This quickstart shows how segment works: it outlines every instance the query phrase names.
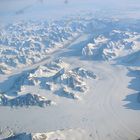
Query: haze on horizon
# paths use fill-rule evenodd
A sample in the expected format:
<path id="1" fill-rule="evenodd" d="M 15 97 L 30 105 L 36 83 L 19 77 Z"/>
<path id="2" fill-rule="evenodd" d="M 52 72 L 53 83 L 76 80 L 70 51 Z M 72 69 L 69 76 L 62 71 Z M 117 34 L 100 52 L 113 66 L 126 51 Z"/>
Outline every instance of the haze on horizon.
<path id="1" fill-rule="evenodd" d="M 129 12 L 129 16 L 134 18 L 135 17 L 140 17 L 139 13 L 140 5 L 140 1 L 138 0 L 117 0 L 119 1 L 113 0 L 103 0 L 105 1 L 99 0 L 82 0 L 84 1 L 78 0 L 68 0 L 68 3 L 65 3 L 65 0 L 23 0 L 25 1 L 19 0 L 0 0 L 0 22 L 6 22 L 21 19 L 29 19 L 48 18 L 54 18 L 67 15 L 76 13 L 80 13 L 82 11 L 90 11 L 94 12 L 98 10 L 103 11 L 107 11 L 106 15 L 110 16 L 110 12 L 111 10 L 121 12 L 120 16 L 121 15 L 123 14 L 126 15 L 126 12 Z"/>

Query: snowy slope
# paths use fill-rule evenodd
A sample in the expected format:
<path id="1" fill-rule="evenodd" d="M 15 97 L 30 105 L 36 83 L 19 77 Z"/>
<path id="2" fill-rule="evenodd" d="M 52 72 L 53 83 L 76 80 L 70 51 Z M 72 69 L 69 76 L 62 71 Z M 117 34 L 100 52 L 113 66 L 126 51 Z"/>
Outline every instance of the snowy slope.
<path id="1" fill-rule="evenodd" d="M 80 94 L 87 92 L 88 88 L 88 86 L 86 82 L 86 79 L 96 79 L 96 75 L 92 72 L 80 67 L 70 70 L 69 65 L 69 64 L 64 62 L 60 59 L 58 59 L 42 66 L 40 66 L 32 70 L 28 71 L 23 74 L 20 75 L 11 82 L 13 82 L 11 88 L 8 87 L 8 89 L 5 88 L 0 95 L 0 105 L 3 106 L 12 106 L 10 107 L 16 106 L 14 107 L 23 106 L 41 106 L 41 107 L 53 104 L 53 101 L 45 99 L 47 98 L 48 94 L 44 95 L 46 98 L 35 93 L 34 89 L 38 90 L 42 89 L 47 91 L 55 95 L 72 99 L 78 99 L 80 98 Z"/>
<path id="2" fill-rule="evenodd" d="M 85 31 L 86 29 L 87 24 L 88 23 L 84 22 L 81 23 L 80 19 L 67 19 L 58 21 L 47 22 L 49 21 L 24 22 L 15 23 L 8 25 L 0 30 L 0 58 L 1 56 L 0 62 L 5 65 L 9 67 L 7 71 L 10 71 L 9 68 L 13 69 L 16 67 L 23 67 L 23 66 L 32 64 L 38 62 L 43 59 L 46 58 L 49 53 L 55 51 L 58 49 L 63 47 L 71 41 L 79 36 L 81 32 Z M 4 74 L 4 68 L 1 68 L 1 70 Z"/>
<path id="3" fill-rule="evenodd" d="M 120 21 L 112 19 L 97 19 L 91 16 L 91 17 L 82 16 L 66 17 L 62 19 L 58 20 L 50 21 L 45 20 L 39 21 L 25 21 L 9 24 L 5 27 L 1 27 L 0 36 L 0 58 L 1 56 L 0 63 L 1 63 L 0 68 L 0 74 L 9 73 L 16 68 L 24 67 L 38 62 L 46 58 L 50 54 L 66 46 L 71 42 L 80 36 L 81 34 L 86 33 L 93 35 L 93 39 L 85 46 L 81 52 L 85 56 L 90 56 L 90 58 L 103 59 L 107 60 L 112 59 L 129 54 L 138 50 L 139 50 L 139 44 L 140 36 L 138 28 L 134 27 L 139 24 L 137 21 L 135 26 L 134 23 L 129 22 L 125 25 L 121 25 L 125 21 L 121 20 Z M 129 25 L 131 28 L 126 27 Z"/>
<path id="4" fill-rule="evenodd" d="M 92 40 L 94 41 L 89 43 L 83 48 L 82 53 L 82 54 L 85 58 L 87 55 L 87 57 L 95 59 L 104 60 L 110 60 L 114 59 L 131 54 L 140 50 L 140 34 L 135 32 L 122 31 L 118 30 L 112 30 L 106 35 L 100 35 Z"/>

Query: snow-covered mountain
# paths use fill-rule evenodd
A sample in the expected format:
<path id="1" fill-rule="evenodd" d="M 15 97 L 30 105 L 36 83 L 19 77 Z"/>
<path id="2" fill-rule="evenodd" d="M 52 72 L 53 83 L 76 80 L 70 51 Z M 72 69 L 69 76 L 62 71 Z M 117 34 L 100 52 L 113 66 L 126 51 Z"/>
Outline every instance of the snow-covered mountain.
<path id="1" fill-rule="evenodd" d="M 60 20 L 24 21 L 13 23 L 1 28 L 0 33 L 0 110 L 1 114 L 0 119 L 0 138 L 17 139 L 32 139 L 37 140 L 46 139 L 54 140 L 58 139 L 95 140 L 103 139 L 110 140 L 137 140 L 140 136 L 140 125 L 139 121 L 140 111 L 140 105 L 138 100 L 140 88 L 139 89 L 140 77 L 139 79 L 140 63 L 139 61 L 140 57 L 140 20 L 108 18 L 95 18 L 92 14 L 83 16 L 80 15 L 61 18 Z"/>
<path id="2" fill-rule="evenodd" d="M 82 51 L 82 55 L 85 57 L 87 57 L 100 60 L 110 60 L 114 59 L 131 54 L 140 50 L 140 34 L 136 32 L 125 31 L 117 30 L 112 30 L 107 34 L 99 35 L 98 37 L 94 38 L 92 42 L 88 43 L 83 49 Z"/>
<path id="3" fill-rule="evenodd" d="M 96 79 L 96 75 L 92 72 L 83 68 L 80 67 L 72 69 L 69 68 L 69 64 L 64 62 L 60 59 L 58 59 L 42 66 L 40 66 L 30 71 L 28 71 L 22 74 L 16 78 L 13 82 L 13 86 L 7 91 L 8 95 L 4 93 L 0 95 L 0 105 L 5 106 L 44 106 L 51 105 L 52 101 L 50 100 L 45 99 L 45 97 L 43 97 L 37 94 L 33 89 L 42 89 L 47 91 L 55 95 L 56 95 L 72 99 L 78 99 L 80 98 L 80 94 L 84 93 L 88 90 L 88 86 L 86 83 L 86 79 Z M 46 93 L 46 98 L 47 98 L 48 95 Z"/>
<path id="4" fill-rule="evenodd" d="M 35 133 L 29 134 L 27 133 L 13 134 L 6 139 L 4 140 L 51 140 L 62 139 L 66 140 L 67 138 L 67 140 L 76 139 L 87 139 L 88 137 L 88 140 L 91 136 L 88 135 L 87 131 L 83 129 L 78 128 L 76 129 L 72 129 L 60 130 L 44 133 Z"/>
<path id="5" fill-rule="evenodd" d="M 34 22 L 23 22 L 15 23 L 8 25 L 4 28 L 1 29 L 0 34 L 0 58 L 1 56 L 0 63 L 1 63 L 7 66 L 12 69 L 16 67 L 21 67 L 23 66 L 32 64 L 46 58 L 49 53 L 55 51 L 55 50 L 63 47 L 71 41 L 79 36 L 81 32 L 85 31 L 87 26 L 87 23 L 77 19 L 64 19 L 66 20 L 48 22 L 46 21 L 38 22 L 40 21 Z M 1 71 L 4 73 L 5 68 L 1 67 Z"/>
<path id="6" fill-rule="evenodd" d="M 83 33 L 87 33 L 92 35 L 94 39 L 90 42 L 83 48 L 82 53 L 85 56 L 89 56 L 98 59 L 106 59 L 104 60 L 112 59 L 132 53 L 139 50 L 139 44 L 140 37 L 139 30 L 135 24 L 128 21 L 128 23 L 124 23 L 124 20 L 120 21 L 111 19 L 96 19 L 91 16 L 90 18 L 84 17 L 78 17 L 74 16 L 76 17 L 65 18 L 55 21 L 45 21 L 47 20 L 39 21 L 24 21 L 7 25 L 0 30 L 0 58 L 1 56 L 0 63 L 1 63 L 0 68 L 0 73 L 2 74 L 6 73 L 10 73 L 13 69 L 21 67 L 25 67 L 26 65 L 30 65 L 40 61 L 46 58 L 51 52 L 57 51 L 66 46 L 73 40 L 79 37 Z M 137 20 L 136 24 L 138 25 L 139 23 Z M 131 27 L 129 29 L 128 25 Z"/>
<path id="7" fill-rule="evenodd" d="M 33 94 L 35 95 L 31 94 L 27 93 L 29 94 L 25 94 L 11 99 L 7 97 L 3 94 L 4 95 L 0 95 L 0 105 L 3 106 L 9 106 L 14 107 L 14 106 L 16 107 L 21 106 L 19 107 L 26 106 L 38 106 L 42 107 L 47 106 L 52 104 L 52 101 L 50 100 L 44 99 L 46 98 L 39 95 Z"/>

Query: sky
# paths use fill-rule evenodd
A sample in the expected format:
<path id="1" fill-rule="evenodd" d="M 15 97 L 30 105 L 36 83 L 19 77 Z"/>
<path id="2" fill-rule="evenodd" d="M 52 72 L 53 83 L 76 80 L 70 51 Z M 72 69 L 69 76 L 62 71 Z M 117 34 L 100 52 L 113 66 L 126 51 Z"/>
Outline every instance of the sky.
<path id="1" fill-rule="evenodd" d="M 135 16 L 140 17 L 140 0 L 67 0 L 69 2 L 67 3 L 64 2 L 65 0 L 0 0 L 0 22 L 6 22 L 15 20 L 26 19 L 30 19 L 49 18 L 54 18 L 67 15 L 76 13 L 84 11 L 91 11 L 95 12 L 96 11 L 100 11 L 99 13 L 103 12 L 101 11 L 105 11 L 107 12 L 106 15 L 110 15 L 111 10 L 115 11 L 116 10 L 115 14 L 116 14 L 118 10 L 118 14 L 120 13 L 121 17 L 123 15 L 125 15 L 133 17 Z"/>

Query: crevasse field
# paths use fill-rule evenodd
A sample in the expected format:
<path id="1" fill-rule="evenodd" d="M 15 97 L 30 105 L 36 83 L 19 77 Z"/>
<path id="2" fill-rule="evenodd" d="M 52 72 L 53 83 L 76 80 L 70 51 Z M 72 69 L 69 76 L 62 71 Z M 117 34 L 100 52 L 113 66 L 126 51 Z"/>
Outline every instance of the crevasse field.
<path id="1" fill-rule="evenodd" d="M 140 138 L 140 44 L 140 4 L 139 0 L 103 0 L 35 0 L 0 0 L 0 140 L 139 140 Z"/>

